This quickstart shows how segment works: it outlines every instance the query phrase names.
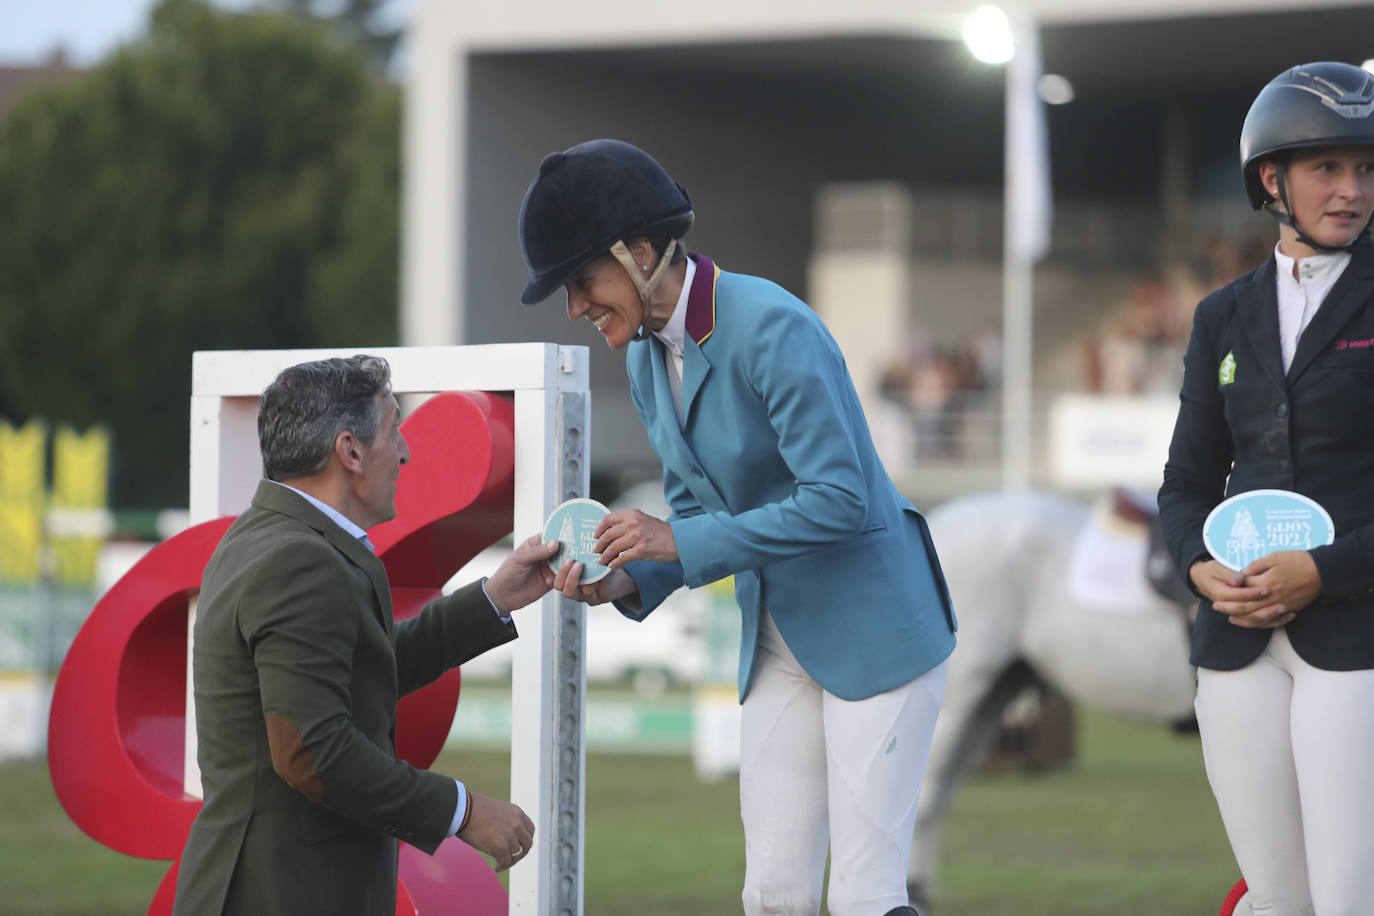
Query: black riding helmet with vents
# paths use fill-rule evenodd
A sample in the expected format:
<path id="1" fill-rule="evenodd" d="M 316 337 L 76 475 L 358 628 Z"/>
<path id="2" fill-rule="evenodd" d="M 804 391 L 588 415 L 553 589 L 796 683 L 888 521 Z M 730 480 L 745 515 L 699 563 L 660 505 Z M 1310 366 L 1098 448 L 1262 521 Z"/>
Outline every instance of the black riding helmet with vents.
<path id="1" fill-rule="evenodd" d="M 1319 251 L 1346 251 L 1368 232 L 1369 224 L 1349 246 L 1334 247 L 1315 242 L 1297 224 L 1287 198 L 1285 175 L 1288 153 L 1311 147 L 1374 146 L 1374 73 L 1340 62 L 1317 62 L 1288 69 L 1265 86 L 1253 102 L 1241 129 L 1240 154 L 1245 190 L 1253 209 L 1263 209 L 1297 232 L 1299 240 Z M 1275 160 L 1280 197 L 1287 212 L 1280 212 L 1260 180 L 1260 163 L 1266 159 Z"/>

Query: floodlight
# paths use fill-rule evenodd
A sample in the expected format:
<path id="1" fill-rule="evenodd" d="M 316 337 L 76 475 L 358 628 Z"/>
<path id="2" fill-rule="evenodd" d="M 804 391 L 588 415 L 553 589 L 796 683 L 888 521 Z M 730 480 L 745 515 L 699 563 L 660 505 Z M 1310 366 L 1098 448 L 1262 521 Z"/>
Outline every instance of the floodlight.
<path id="1" fill-rule="evenodd" d="M 975 58 L 987 64 L 996 65 L 1006 63 L 1014 56 L 1015 50 L 1009 19 L 1001 8 L 991 5 L 984 5 L 975 10 L 965 21 L 963 32 L 963 40 Z"/>

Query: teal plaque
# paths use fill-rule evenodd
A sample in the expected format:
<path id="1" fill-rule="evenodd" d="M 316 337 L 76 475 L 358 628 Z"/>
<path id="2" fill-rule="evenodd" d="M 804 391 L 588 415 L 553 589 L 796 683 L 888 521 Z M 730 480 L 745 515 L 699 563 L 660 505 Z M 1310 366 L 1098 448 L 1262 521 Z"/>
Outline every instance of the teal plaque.
<path id="1" fill-rule="evenodd" d="M 1205 521 L 1203 530 L 1204 544 L 1213 557 L 1230 569 L 1239 570 L 1268 553 L 1283 550 L 1305 550 L 1332 543 L 1334 539 L 1334 525 L 1330 516 L 1320 504 L 1298 493 L 1275 489 L 1260 489 L 1234 495 L 1215 507 Z"/>
<path id="2" fill-rule="evenodd" d="M 609 510 L 598 501 L 586 498 L 575 498 L 564 502 L 554 509 L 547 520 L 544 530 L 544 540 L 558 540 L 560 550 L 547 562 L 556 573 L 568 559 L 583 563 L 584 567 L 579 583 L 586 585 L 596 582 L 608 575 L 612 569 L 599 563 L 599 554 L 595 551 L 596 529 Z"/>

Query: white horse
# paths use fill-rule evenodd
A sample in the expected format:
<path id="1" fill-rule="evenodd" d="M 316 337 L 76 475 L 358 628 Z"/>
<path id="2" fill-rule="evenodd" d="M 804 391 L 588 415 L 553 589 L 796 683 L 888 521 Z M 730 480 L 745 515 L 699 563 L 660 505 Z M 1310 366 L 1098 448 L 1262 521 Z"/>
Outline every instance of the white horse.
<path id="1" fill-rule="evenodd" d="M 1187 659 L 1186 590 L 1174 592 L 1176 600 L 1166 600 L 1149 587 L 1146 577 L 1148 545 L 1147 509 L 1129 522 L 1102 507 L 1094 508 L 1044 492 L 1010 491 L 959 497 L 936 508 L 928 517 L 960 625 L 958 646 L 950 661 L 948 683 L 919 800 L 908 879 L 913 904 L 926 914 L 936 861 L 937 829 L 960 782 L 981 761 L 1000 729 L 1004 707 L 1026 687 L 1041 679 L 1070 699 L 1125 716 L 1178 724 L 1191 718 L 1196 676 Z M 1170 565 L 1164 572 L 1180 590 L 1183 586 Z"/>

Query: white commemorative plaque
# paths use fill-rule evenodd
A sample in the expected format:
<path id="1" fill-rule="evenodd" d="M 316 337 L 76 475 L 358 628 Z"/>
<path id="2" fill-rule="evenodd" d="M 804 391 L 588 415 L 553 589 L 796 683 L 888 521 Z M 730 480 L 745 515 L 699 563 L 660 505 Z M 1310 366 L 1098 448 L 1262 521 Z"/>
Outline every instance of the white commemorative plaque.
<path id="1" fill-rule="evenodd" d="M 1292 549 L 1304 550 L 1332 543 L 1334 539 L 1334 525 L 1330 516 L 1320 504 L 1298 493 L 1275 489 L 1259 489 L 1238 494 L 1227 499 L 1214 508 L 1205 521 L 1203 531 L 1204 544 L 1213 557 L 1230 569 L 1239 570 L 1268 553 Z"/>
<path id="2" fill-rule="evenodd" d="M 558 540 L 561 549 L 547 562 L 555 572 L 569 559 L 582 563 L 584 567 L 579 583 L 584 585 L 596 582 L 608 575 L 612 569 L 599 563 L 599 555 L 594 548 L 596 540 L 595 532 L 600 521 L 610 512 L 603 504 L 589 498 L 574 498 L 566 501 L 555 508 L 546 522 L 544 533 L 545 540 Z"/>

